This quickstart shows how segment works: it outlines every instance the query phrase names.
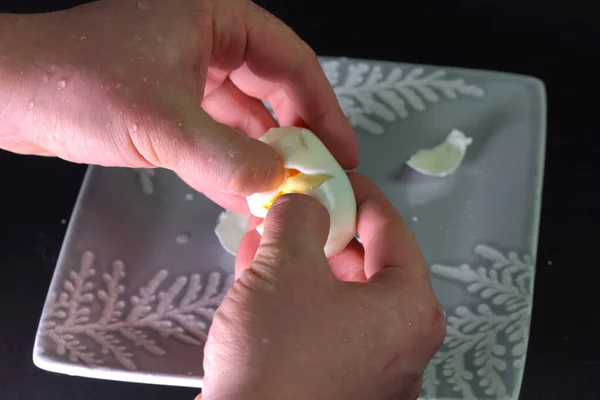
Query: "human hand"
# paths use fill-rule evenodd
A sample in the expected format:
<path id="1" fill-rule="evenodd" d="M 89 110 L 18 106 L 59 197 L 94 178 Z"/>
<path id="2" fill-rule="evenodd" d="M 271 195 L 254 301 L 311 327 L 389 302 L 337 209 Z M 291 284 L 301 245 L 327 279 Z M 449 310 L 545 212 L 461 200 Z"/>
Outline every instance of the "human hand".
<path id="1" fill-rule="evenodd" d="M 364 246 L 356 241 L 336 257 L 326 260 L 323 250 L 329 227 L 327 210 L 307 195 L 286 195 L 277 200 L 268 213 L 262 238 L 254 231 L 247 233 L 240 246 L 236 262 L 236 281 L 215 314 L 205 349 L 203 400 L 292 399 L 330 400 L 335 399 L 415 399 L 419 395 L 424 368 L 443 342 L 445 331 L 443 312 L 432 290 L 426 263 L 411 232 L 393 206 L 370 180 L 360 174 L 350 174 L 358 205 L 358 231 Z"/>
<path id="2" fill-rule="evenodd" d="M 22 153 L 55 156 L 74 162 L 127 167 L 161 167 L 173 170 L 190 185 L 227 208 L 242 212 L 248 210 L 244 195 L 275 188 L 283 178 L 283 169 L 274 150 L 255 139 L 277 124 L 259 99 L 270 101 L 281 125 L 305 125 L 317 134 L 345 169 L 354 168 L 358 162 L 357 142 L 313 51 L 279 20 L 247 0 L 102 0 L 65 11 L 31 16 L 0 16 L 0 78 L 0 133 L 0 148 Z"/>

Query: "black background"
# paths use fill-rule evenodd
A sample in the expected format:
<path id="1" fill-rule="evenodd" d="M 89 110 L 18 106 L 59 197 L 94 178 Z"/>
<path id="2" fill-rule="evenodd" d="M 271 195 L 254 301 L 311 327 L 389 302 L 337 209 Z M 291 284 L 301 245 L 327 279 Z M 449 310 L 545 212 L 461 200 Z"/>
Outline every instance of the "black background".
<path id="1" fill-rule="evenodd" d="M 592 276 L 599 267 L 598 247 L 600 222 L 600 196 L 597 192 L 600 156 L 599 122 L 600 108 L 599 63 L 592 59 L 600 51 L 600 26 L 591 5 L 571 1 L 555 5 L 539 0 L 435 0 L 426 2 L 378 0 L 359 2 L 324 0 L 266 0 L 259 3 L 289 24 L 320 54 L 501 70 L 532 75 L 541 78 L 547 86 L 549 119 L 543 205 L 531 336 L 521 399 L 600 399 L 600 317 L 598 296 L 600 281 Z M 85 166 L 70 164 L 59 160 L 19 156 L 0 151 L 0 399 L 127 399 L 135 397 L 146 399 L 193 399 L 196 390 L 123 383 L 71 377 L 38 370 L 31 361 L 32 345 L 40 313 L 66 227 L 60 220 L 69 217 L 85 170 Z M 47 1 L 40 5 L 31 0 L 17 1 L 0 0 L 0 11 L 21 12 L 47 11 L 77 5 L 75 1 Z"/>

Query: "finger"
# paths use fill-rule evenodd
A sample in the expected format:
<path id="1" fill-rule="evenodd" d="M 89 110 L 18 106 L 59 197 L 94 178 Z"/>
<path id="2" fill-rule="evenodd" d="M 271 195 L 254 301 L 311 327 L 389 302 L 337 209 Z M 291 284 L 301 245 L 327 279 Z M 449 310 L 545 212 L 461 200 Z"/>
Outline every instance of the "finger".
<path id="1" fill-rule="evenodd" d="M 279 20 L 256 5 L 250 3 L 246 21 L 245 63 L 229 75 L 234 84 L 249 96 L 270 101 L 281 125 L 294 125 L 301 120 L 319 137 L 342 166 L 347 169 L 355 168 L 358 163 L 358 146 L 355 134 L 347 118 L 342 111 L 336 96 L 319 63 L 314 51 L 289 28 Z"/>
<path id="2" fill-rule="evenodd" d="M 233 211 L 240 214 L 246 215 L 250 214 L 246 198 L 247 197 L 224 193 L 218 190 L 206 190 L 201 193 L 220 206 L 230 211 Z"/>
<path id="3" fill-rule="evenodd" d="M 248 230 L 254 230 L 260 223 L 264 222 L 264 219 L 251 215 L 249 219 L 248 226 Z"/>
<path id="4" fill-rule="evenodd" d="M 257 231 L 251 230 L 243 237 L 241 241 L 236 255 L 235 266 L 235 279 L 239 278 L 244 270 L 249 269 L 256 254 L 256 252 L 260 244 L 261 238 Z"/>
<path id="5" fill-rule="evenodd" d="M 332 272 L 335 278 L 341 281 L 352 282 L 364 282 L 367 280 L 364 269 L 364 249 L 361 244 L 354 240 L 349 243 L 349 244 L 344 250 L 337 255 L 328 259 Z"/>
<path id="6" fill-rule="evenodd" d="M 222 84 L 203 99 L 202 108 L 218 122 L 240 130 L 250 137 L 258 138 L 264 134 L 269 129 L 278 125 L 262 102 L 245 94 L 236 87 L 230 80 L 226 79 Z"/>
<path id="7" fill-rule="evenodd" d="M 157 166 L 173 170 L 197 191 L 210 193 L 216 191 L 243 196 L 275 189 L 282 181 L 284 174 L 280 156 L 269 146 L 255 139 L 250 138 L 237 130 L 214 121 L 208 114 L 194 106 L 190 106 L 183 110 L 184 122 L 179 124 L 174 128 L 170 126 L 161 129 L 161 124 L 149 117 L 137 124 L 134 132 L 130 131 L 131 139 L 139 153 L 147 160 Z"/>
<path id="8" fill-rule="evenodd" d="M 358 210 L 357 229 L 365 250 L 365 276 L 370 279 L 376 273 L 387 268 L 396 268 L 409 276 L 420 276 L 427 275 L 426 265 L 418 245 L 411 231 L 406 225 L 394 206 L 374 183 L 366 177 L 357 173 L 350 173 L 349 177 L 355 193 Z"/>
<path id="9" fill-rule="evenodd" d="M 274 269 L 286 267 L 296 270 L 328 270 L 324 253 L 324 248 L 329 232 L 329 214 L 326 208 L 309 196 L 297 194 L 287 194 L 277 199 L 270 208 L 264 222 L 264 231 L 252 265 L 253 267 L 264 266 Z"/>

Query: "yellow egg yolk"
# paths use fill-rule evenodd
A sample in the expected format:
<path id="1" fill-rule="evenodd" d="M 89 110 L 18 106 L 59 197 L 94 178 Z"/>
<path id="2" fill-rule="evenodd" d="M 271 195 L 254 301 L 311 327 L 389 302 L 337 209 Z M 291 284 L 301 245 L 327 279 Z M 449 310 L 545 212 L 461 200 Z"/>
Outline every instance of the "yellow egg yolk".
<path id="1" fill-rule="evenodd" d="M 286 169 L 287 176 L 277 195 L 275 196 L 267 203 L 263 206 L 267 211 L 279 197 L 285 194 L 292 193 L 307 194 L 332 178 L 332 176 L 328 174 L 305 174 L 296 169 Z"/>

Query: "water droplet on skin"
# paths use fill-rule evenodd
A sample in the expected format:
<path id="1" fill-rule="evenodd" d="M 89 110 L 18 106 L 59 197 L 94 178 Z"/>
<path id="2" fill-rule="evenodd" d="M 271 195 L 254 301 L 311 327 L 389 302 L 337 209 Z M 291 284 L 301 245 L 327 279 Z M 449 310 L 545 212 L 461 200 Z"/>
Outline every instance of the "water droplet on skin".
<path id="1" fill-rule="evenodd" d="M 34 103 L 32 100 L 30 103 L 29 101 L 27 108 L 30 110 L 34 108 Z"/>
<path id="2" fill-rule="evenodd" d="M 178 122 L 177 125 L 178 127 L 182 127 L 183 124 L 180 122 Z"/>
<path id="3" fill-rule="evenodd" d="M 59 91 L 64 90 L 66 87 L 66 80 L 62 79 L 57 81 L 56 86 Z"/>
<path id="4" fill-rule="evenodd" d="M 193 201 L 194 197 L 195 196 L 191 193 L 187 193 L 185 196 L 185 200 L 188 201 Z"/>
<path id="5" fill-rule="evenodd" d="M 138 128 L 136 124 L 132 124 L 129 129 L 129 133 L 134 133 L 136 132 Z"/>
<path id="6" fill-rule="evenodd" d="M 263 338 L 261 341 L 262 344 L 267 344 L 269 341 L 269 339 L 267 338 Z"/>
<path id="7" fill-rule="evenodd" d="M 86 36 L 82 36 L 80 39 L 81 42 L 85 41 L 87 38 Z"/>
<path id="8" fill-rule="evenodd" d="M 137 8 L 144 11 L 147 10 L 148 10 L 149 6 L 147 2 L 143 0 L 140 0 L 137 4 Z"/>
<path id="9" fill-rule="evenodd" d="M 137 108 L 137 103 L 133 102 L 135 103 L 132 104 L 133 108 Z"/>
<path id="10" fill-rule="evenodd" d="M 122 85 L 118 83 L 115 85 L 116 90 L 117 89 L 118 89 L 122 87 Z"/>
<path id="11" fill-rule="evenodd" d="M 345 341 L 343 342 L 348 342 L 348 338 L 346 337 L 345 336 L 343 340 Z"/>
<path id="12" fill-rule="evenodd" d="M 146 77 L 142 77 L 142 82 L 147 82 L 147 78 Z"/>
<path id="13" fill-rule="evenodd" d="M 177 235 L 175 241 L 179 244 L 186 244 L 190 242 L 191 236 L 189 233 L 184 233 Z"/>
<path id="14" fill-rule="evenodd" d="M 139 36 L 135 36 L 135 40 L 137 41 L 141 41 L 143 39 Z"/>
<path id="15" fill-rule="evenodd" d="M 368 308 L 371 306 L 369 304 L 365 304 L 365 307 Z"/>
<path id="16" fill-rule="evenodd" d="M 358 321 L 361 322 L 362 322 L 362 318 L 358 318 Z"/>

